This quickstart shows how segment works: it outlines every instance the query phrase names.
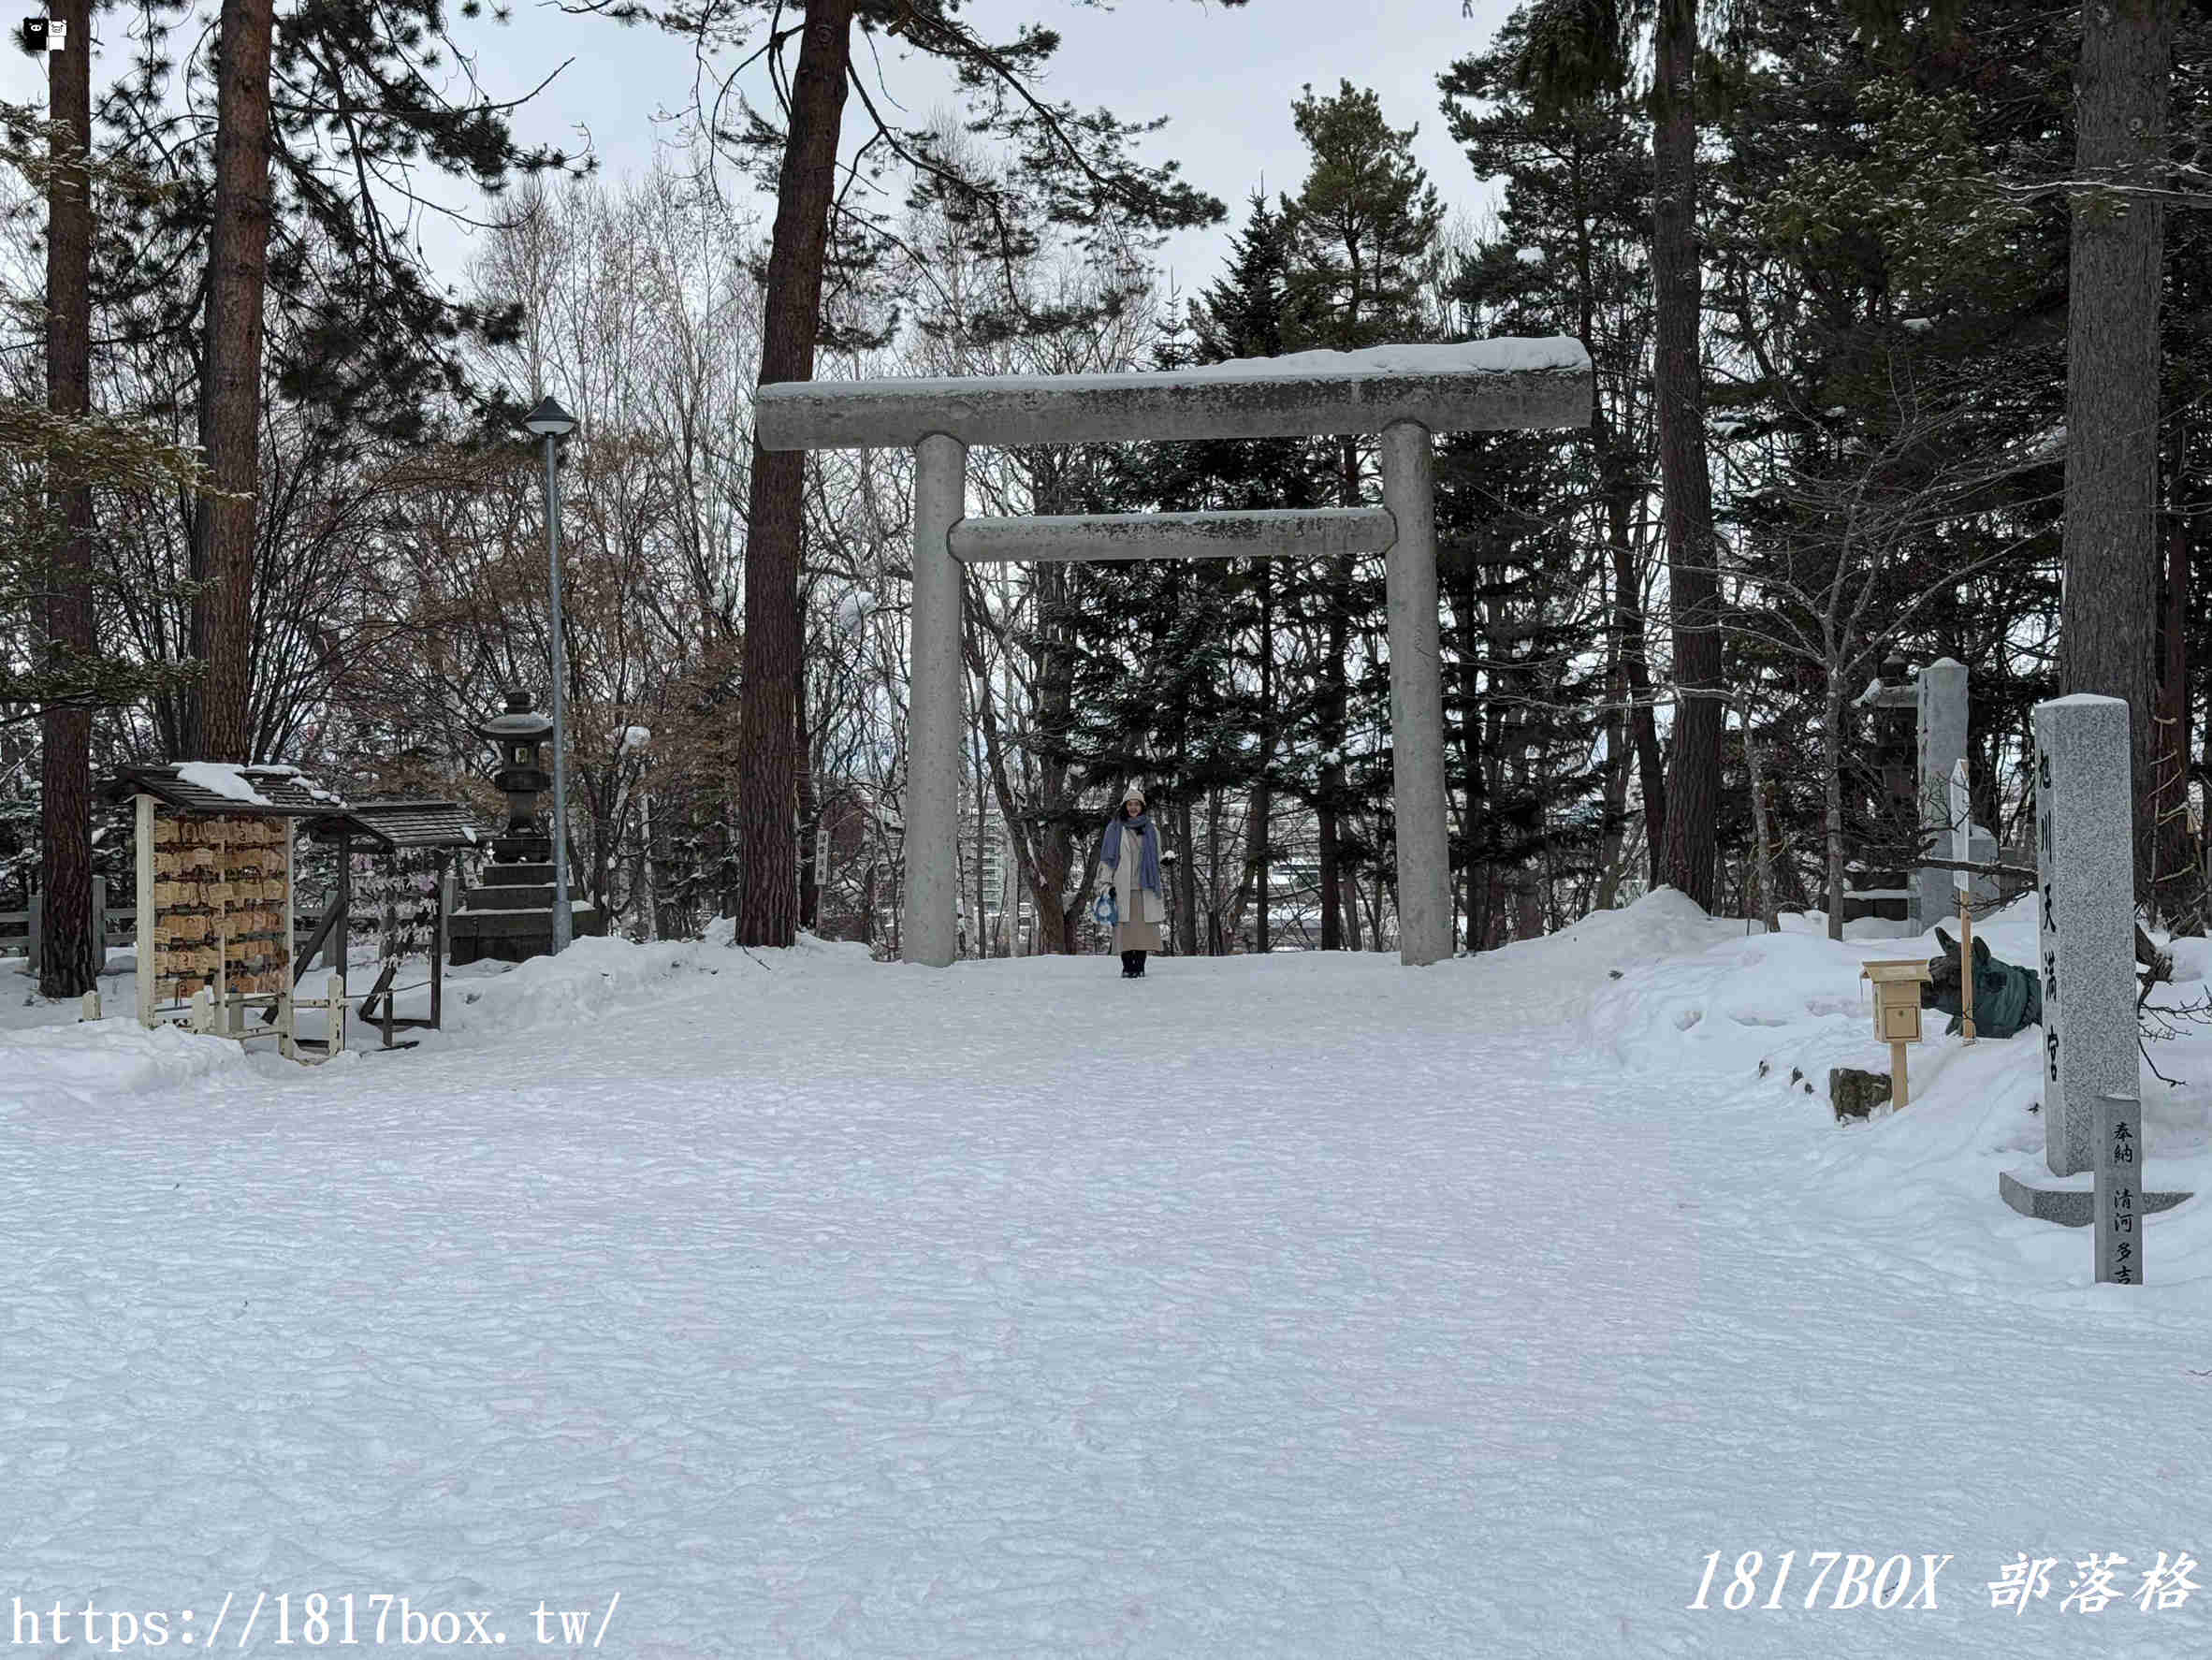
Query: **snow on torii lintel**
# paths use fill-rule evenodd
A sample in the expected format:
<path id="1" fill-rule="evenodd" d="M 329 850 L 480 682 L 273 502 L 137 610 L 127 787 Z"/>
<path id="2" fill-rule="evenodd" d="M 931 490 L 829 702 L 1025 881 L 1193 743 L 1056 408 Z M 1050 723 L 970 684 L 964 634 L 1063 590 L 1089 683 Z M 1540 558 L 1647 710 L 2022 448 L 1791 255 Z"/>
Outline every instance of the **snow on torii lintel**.
<path id="1" fill-rule="evenodd" d="M 1443 344 L 1385 344 L 1355 351 L 1318 349 L 1265 357 L 1241 358 L 1146 374 L 1142 378 L 1154 384 L 1228 379 L 1309 379 L 1320 376 L 1370 377 L 1379 374 L 1446 375 L 1584 370 L 1592 362 L 1582 342 L 1569 336 L 1527 338 L 1511 337 Z M 1058 377 L 1017 377 L 1050 381 Z"/>
<path id="2" fill-rule="evenodd" d="M 1373 433 L 1404 421 L 1437 431 L 1584 427 L 1591 417 L 1591 359 L 1580 341 L 1555 335 L 1436 344 L 1384 344 L 1351 352 L 1320 350 L 1158 371 L 1055 375 L 939 376 L 773 383 L 760 387 L 755 401 L 756 433 L 770 450 L 906 446 L 937 433 L 968 444 L 1164 441 Z"/>

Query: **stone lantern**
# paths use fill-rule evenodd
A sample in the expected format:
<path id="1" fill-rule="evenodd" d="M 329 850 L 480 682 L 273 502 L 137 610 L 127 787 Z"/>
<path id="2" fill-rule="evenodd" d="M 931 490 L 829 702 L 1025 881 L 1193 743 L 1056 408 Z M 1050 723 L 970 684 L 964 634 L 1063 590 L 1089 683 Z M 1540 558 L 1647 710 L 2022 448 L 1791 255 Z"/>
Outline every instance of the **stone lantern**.
<path id="1" fill-rule="evenodd" d="M 550 836 L 538 819 L 537 797 L 551 786 L 552 779 L 543 764 L 542 748 L 555 730 L 550 716 L 532 710 L 531 694 L 523 690 L 507 692 L 505 711 L 472 730 L 490 740 L 499 755 L 500 766 L 492 781 L 507 794 L 509 818 L 505 831 L 492 841 L 493 858 L 498 863 L 546 863 L 551 859 Z"/>
<path id="2" fill-rule="evenodd" d="M 504 831 L 491 840 L 492 861 L 482 870 L 482 884 L 469 893 L 448 921 L 452 962 L 458 967 L 483 959 L 516 962 L 554 952 L 555 876 L 551 827 L 541 819 L 537 798 L 553 785 L 551 774 L 543 764 L 543 746 L 552 738 L 555 725 L 549 716 L 533 710 L 528 692 L 508 692 L 503 712 L 473 729 L 495 746 L 500 765 L 492 780 L 507 795 L 508 822 Z M 604 919 L 592 905 L 571 906 L 573 938 L 604 934 Z"/>

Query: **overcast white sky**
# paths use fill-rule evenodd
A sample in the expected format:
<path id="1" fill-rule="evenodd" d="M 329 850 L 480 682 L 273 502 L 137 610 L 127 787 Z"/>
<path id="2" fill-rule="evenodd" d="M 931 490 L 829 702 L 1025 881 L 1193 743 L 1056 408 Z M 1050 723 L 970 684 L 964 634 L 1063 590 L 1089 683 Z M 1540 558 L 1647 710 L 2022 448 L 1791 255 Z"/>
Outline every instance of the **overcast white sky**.
<path id="1" fill-rule="evenodd" d="M 1464 17 L 1459 0 L 1259 0 L 1235 10 L 1196 0 L 1124 0 L 1112 11 L 1055 0 L 971 0 L 965 12 L 985 32 L 1001 39 L 1030 20 L 1060 29 L 1065 40 L 1046 82 L 1049 92 L 1084 107 L 1103 106 L 1127 118 L 1171 116 L 1146 153 L 1180 160 L 1187 179 L 1227 203 L 1233 226 L 1250 190 L 1263 180 L 1271 193 L 1295 190 L 1303 174 L 1303 151 L 1291 124 L 1290 104 L 1305 82 L 1332 90 L 1341 79 L 1375 89 L 1391 125 L 1419 124 L 1417 152 L 1450 206 L 1474 211 L 1487 196 L 1444 132 L 1434 80 L 1452 60 L 1487 44 L 1513 0 L 1477 0 Z M 567 63 L 551 85 L 515 115 L 518 135 L 531 141 L 590 146 L 608 179 L 644 170 L 689 96 L 693 63 L 684 44 L 642 28 L 631 30 L 520 0 L 507 27 L 454 22 L 493 95 L 512 98 Z M 1177 285 L 1187 293 L 1215 279 L 1226 248 L 1227 228 L 1177 236 L 1161 255 Z M 918 120 L 946 101 L 943 82 L 924 63 L 886 63 L 885 80 Z M 44 105 L 44 76 L 38 63 L 9 51 L 0 66 L 0 96 Z M 468 247 L 465 233 L 446 224 L 425 226 L 425 244 L 444 276 L 458 282 Z M 95 89 L 113 78 L 124 55 L 118 39 L 95 59 Z M 120 32 L 124 19 L 113 12 L 95 25 L 105 36 Z"/>

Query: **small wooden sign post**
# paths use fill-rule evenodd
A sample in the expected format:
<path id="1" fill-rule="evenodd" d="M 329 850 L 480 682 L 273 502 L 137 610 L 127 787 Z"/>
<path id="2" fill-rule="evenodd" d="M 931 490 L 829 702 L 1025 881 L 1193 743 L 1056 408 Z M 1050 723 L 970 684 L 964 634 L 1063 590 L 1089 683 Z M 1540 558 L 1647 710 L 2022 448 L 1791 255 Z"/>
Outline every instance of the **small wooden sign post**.
<path id="1" fill-rule="evenodd" d="M 1972 1045 L 1977 1041 L 1974 1018 L 1974 981 L 1970 873 L 1962 867 L 1953 870 L 1960 932 L 1961 1021 L 1964 1043 Z M 1949 815 L 1951 819 L 1954 864 L 1962 866 L 1971 861 L 1971 800 L 1965 759 L 1956 761 L 1949 782 Z"/>
<path id="2" fill-rule="evenodd" d="M 1932 979 L 1927 962 L 1919 959 L 1869 961 L 1862 965 L 1862 978 L 1873 983 L 1875 1036 L 1890 1045 L 1892 1059 L 1892 1100 L 1899 1110 L 1910 1104 L 1905 1048 L 1921 1038 L 1920 987 Z"/>

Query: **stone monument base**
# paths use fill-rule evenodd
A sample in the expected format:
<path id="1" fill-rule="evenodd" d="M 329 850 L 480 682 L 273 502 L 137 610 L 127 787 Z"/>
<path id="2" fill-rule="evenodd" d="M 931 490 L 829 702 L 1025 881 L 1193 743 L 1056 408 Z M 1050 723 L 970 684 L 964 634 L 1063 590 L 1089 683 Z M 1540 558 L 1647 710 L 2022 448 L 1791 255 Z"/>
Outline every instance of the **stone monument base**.
<path id="1" fill-rule="evenodd" d="M 2088 1227 L 2092 1224 L 2094 1205 L 2094 1171 L 2085 1171 L 2069 1177 L 2053 1177 L 2039 1160 L 1999 1174 L 1999 1191 L 2005 1202 L 2021 1215 L 2068 1227 Z M 2190 1192 L 2145 1190 L 2142 1196 L 2142 1213 L 2147 1216 L 2172 1208 L 2193 1197 Z"/>
<path id="2" fill-rule="evenodd" d="M 448 919 L 450 962 L 458 968 L 481 960 L 520 962 L 553 951 L 554 870 L 550 861 L 486 865 L 480 886 L 471 891 Z M 604 935 L 605 920 L 594 906 L 572 903 L 572 938 Z"/>

